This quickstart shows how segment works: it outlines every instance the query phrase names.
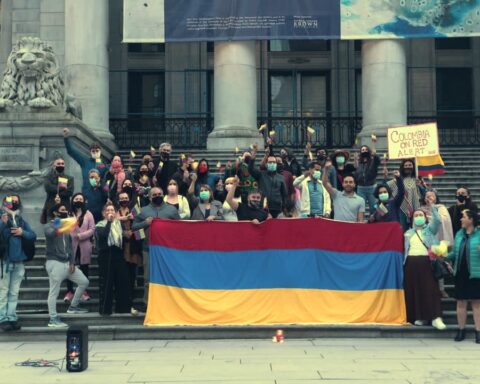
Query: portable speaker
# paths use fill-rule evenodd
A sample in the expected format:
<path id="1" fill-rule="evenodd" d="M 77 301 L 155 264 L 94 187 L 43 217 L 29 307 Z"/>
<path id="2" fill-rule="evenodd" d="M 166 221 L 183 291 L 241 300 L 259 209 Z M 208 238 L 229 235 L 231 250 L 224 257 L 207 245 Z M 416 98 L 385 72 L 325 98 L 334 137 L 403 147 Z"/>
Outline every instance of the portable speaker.
<path id="1" fill-rule="evenodd" d="M 81 372 L 87 369 L 88 365 L 88 326 L 70 326 L 67 332 L 66 345 L 66 367 L 68 372 Z"/>

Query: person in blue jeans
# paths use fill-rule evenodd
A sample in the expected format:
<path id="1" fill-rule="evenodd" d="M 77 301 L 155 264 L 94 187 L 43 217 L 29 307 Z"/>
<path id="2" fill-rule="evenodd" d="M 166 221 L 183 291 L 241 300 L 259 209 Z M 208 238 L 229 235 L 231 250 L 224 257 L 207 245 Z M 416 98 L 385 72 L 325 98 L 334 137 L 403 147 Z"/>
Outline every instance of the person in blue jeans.
<path id="1" fill-rule="evenodd" d="M 17 321 L 17 316 L 16 311 L 20 286 L 25 273 L 24 261 L 28 258 L 22 248 L 22 238 L 32 241 L 36 241 L 36 235 L 29 225 L 21 216 L 21 201 L 19 195 L 11 195 L 4 198 L 0 223 L 0 239 L 3 253 L 1 263 L 0 290 L 0 329 L 3 331 L 16 331 L 21 328 Z"/>
<path id="2" fill-rule="evenodd" d="M 354 174 L 357 181 L 357 194 L 364 199 L 369 206 L 370 214 L 375 214 L 376 198 L 374 194 L 376 186 L 376 180 L 378 172 L 378 168 L 380 164 L 380 160 L 374 149 L 373 150 L 364 144 L 360 149 L 359 159 L 357 161 L 355 174 Z"/>

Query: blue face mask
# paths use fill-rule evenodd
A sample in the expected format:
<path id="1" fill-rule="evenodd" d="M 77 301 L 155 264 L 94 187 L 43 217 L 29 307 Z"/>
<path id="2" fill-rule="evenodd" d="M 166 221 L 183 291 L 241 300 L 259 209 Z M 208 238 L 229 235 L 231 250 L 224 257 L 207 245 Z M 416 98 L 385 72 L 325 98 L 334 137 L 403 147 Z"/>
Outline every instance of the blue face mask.
<path id="1" fill-rule="evenodd" d="M 414 218 L 414 224 L 419 227 L 423 227 L 424 226 L 426 222 L 426 218 L 423 216 L 417 216 L 415 217 Z"/>
<path id="2" fill-rule="evenodd" d="M 343 156 L 337 156 L 336 160 L 337 164 L 343 165 L 345 162 L 345 157 Z"/>
<path id="3" fill-rule="evenodd" d="M 379 196 L 379 200 L 382 202 L 387 202 L 389 198 L 389 193 L 387 192 L 383 193 L 380 193 Z"/>
<path id="4" fill-rule="evenodd" d="M 97 187 L 98 184 L 96 179 L 94 178 L 90 178 L 89 181 L 91 186 L 93 187 Z"/>
<path id="5" fill-rule="evenodd" d="M 275 172 L 277 169 L 277 164 L 275 163 L 267 163 L 267 170 L 271 172 Z"/>
<path id="6" fill-rule="evenodd" d="M 316 180 L 319 180 L 321 177 L 321 171 L 316 170 L 316 172 L 315 170 L 312 174 L 312 178 Z"/>
<path id="7" fill-rule="evenodd" d="M 210 192 L 208 191 L 200 191 L 199 198 L 200 196 L 200 200 L 204 201 L 208 201 L 210 198 Z"/>

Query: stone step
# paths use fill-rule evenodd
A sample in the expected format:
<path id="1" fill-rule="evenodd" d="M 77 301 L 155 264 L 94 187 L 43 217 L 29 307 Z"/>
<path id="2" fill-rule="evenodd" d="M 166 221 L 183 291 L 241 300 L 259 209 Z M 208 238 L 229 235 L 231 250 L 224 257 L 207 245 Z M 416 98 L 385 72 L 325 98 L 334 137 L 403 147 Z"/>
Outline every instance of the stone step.
<path id="1" fill-rule="evenodd" d="M 19 306 L 23 300 L 36 300 L 40 304 L 45 303 L 48 296 L 49 288 L 48 281 L 47 284 L 39 287 L 21 287 L 19 295 Z M 98 278 L 92 281 L 98 284 L 90 284 L 87 289 L 92 299 L 97 298 L 99 293 L 98 282 Z M 135 287 L 134 290 L 134 297 L 143 297 L 143 288 Z M 66 292 L 66 282 L 62 283 L 62 288 L 60 292 L 59 298 L 63 299 L 63 296 Z"/>
<path id="2" fill-rule="evenodd" d="M 18 304 L 17 311 L 19 315 L 23 313 L 29 314 L 30 313 L 48 313 L 47 299 L 48 293 L 46 293 L 39 299 L 19 299 Z M 98 312 L 99 301 L 98 296 L 94 294 L 93 298 L 86 302 L 82 302 L 82 306 L 86 307 L 90 312 Z M 63 301 L 63 296 L 66 291 L 62 291 L 63 295 L 59 295 L 59 297 L 56 302 L 57 302 L 57 309 L 58 313 L 65 313 L 69 306 L 70 305 Z M 134 306 L 141 306 L 143 302 L 143 294 L 137 293 L 136 291 L 136 296 L 133 301 Z"/>
<path id="3" fill-rule="evenodd" d="M 430 326 L 349 325 L 274 325 L 260 326 L 256 325 L 246 326 L 166 326 L 160 327 L 137 325 L 89 325 L 89 341 L 119 340 L 201 340 L 256 339 L 271 340 L 277 329 L 283 329 L 286 342 L 290 339 L 361 338 L 438 338 L 453 339 L 456 333 L 456 326 L 450 326 L 445 330 L 439 331 Z M 42 325 L 35 327 L 25 327 L 17 332 L 0 332 L 0 342 L 59 341 L 66 341 L 66 329 L 53 329 Z M 467 342 L 471 343 L 473 339 L 473 326 L 467 325 Z"/>

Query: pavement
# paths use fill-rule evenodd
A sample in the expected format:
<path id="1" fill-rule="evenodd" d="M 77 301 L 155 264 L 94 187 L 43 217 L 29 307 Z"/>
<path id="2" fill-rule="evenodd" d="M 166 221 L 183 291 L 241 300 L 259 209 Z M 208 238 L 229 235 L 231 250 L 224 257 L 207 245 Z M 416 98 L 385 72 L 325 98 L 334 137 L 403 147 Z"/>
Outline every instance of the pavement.
<path id="1" fill-rule="evenodd" d="M 81 384 L 164 383 L 227 384 L 251 383 L 260 384 L 303 384 L 316 383 L 337 384 L 344 383 L 433 384 L 480 383 L 480 345 L 474 343 L 473 334 L 469 334 L 465 341 L 458 343 L 445 339 L 404 339 L 382 338 L 356 339 L 289 339 L 287 334 L 284 344 L 274 343 L 270 339 L 262 340 L 166 340 L 94 341 L 89 343 L 89 368 L 81 373 L 67 373 L 64 363 L 62 370 L 52 367 L 33 367 L 15 366 L 15 363 L 31 359 L 61 360 L 65 353 L 65 342 L 0 342 L 0 382 L 7 384 L 13 383 L 32 384 L 70 383 Z"/>

